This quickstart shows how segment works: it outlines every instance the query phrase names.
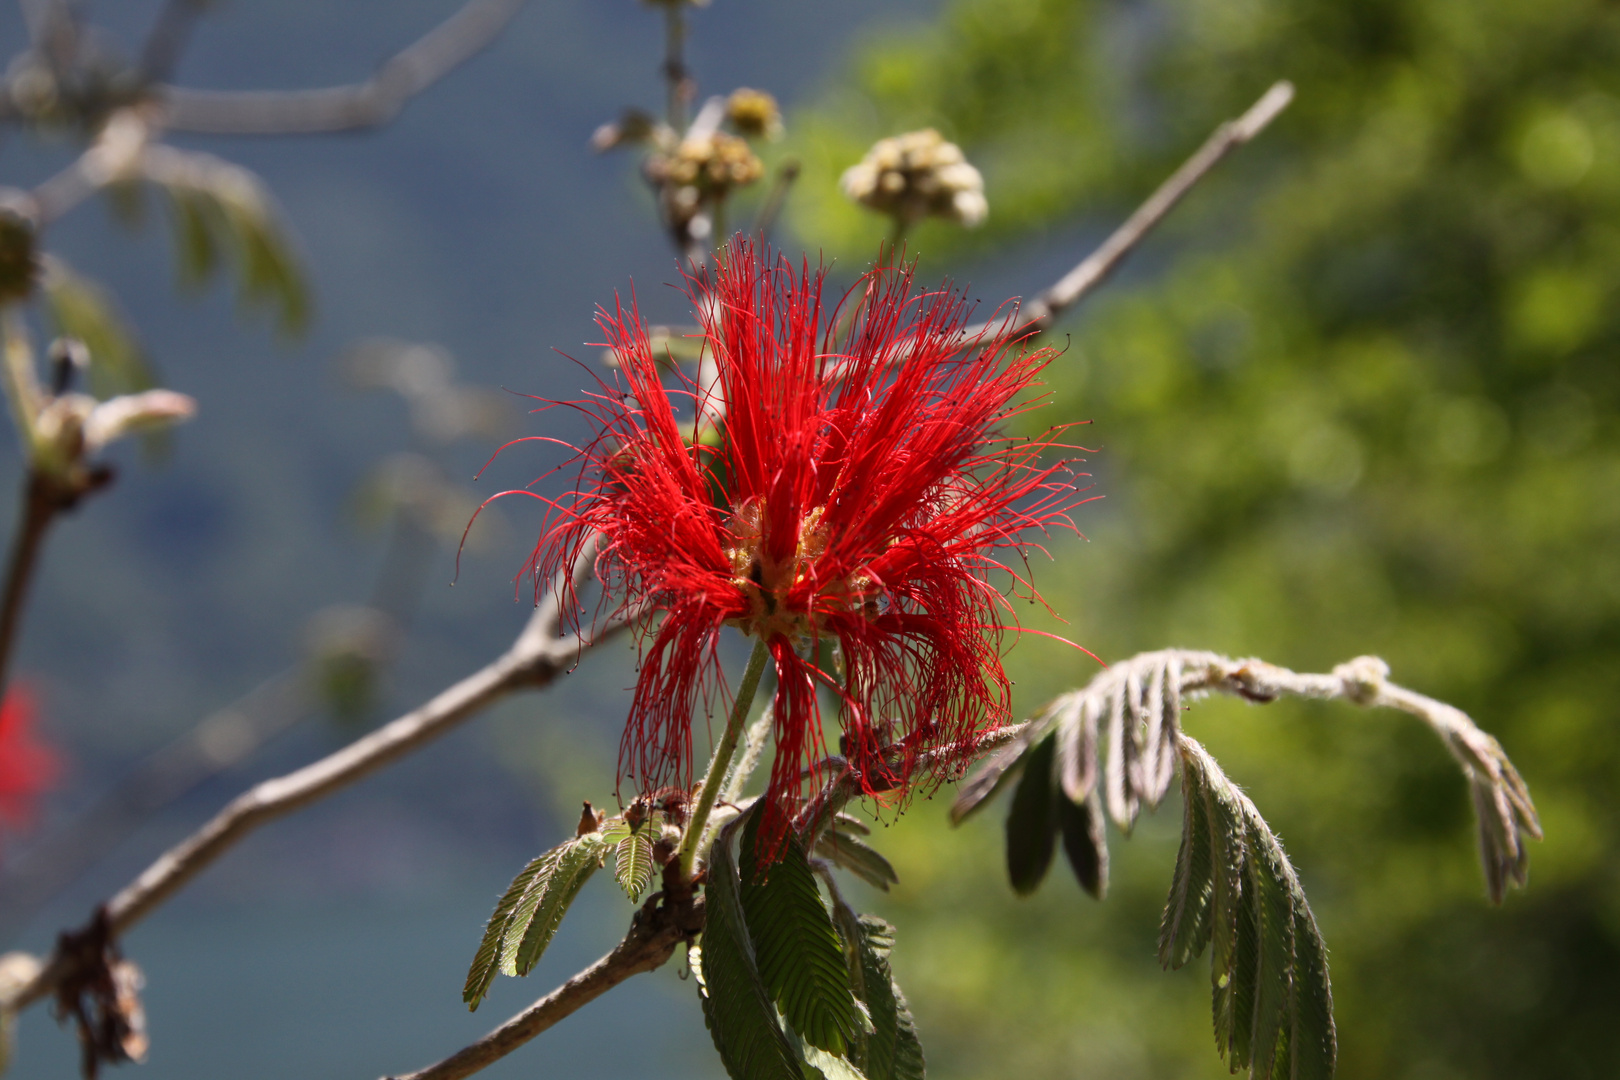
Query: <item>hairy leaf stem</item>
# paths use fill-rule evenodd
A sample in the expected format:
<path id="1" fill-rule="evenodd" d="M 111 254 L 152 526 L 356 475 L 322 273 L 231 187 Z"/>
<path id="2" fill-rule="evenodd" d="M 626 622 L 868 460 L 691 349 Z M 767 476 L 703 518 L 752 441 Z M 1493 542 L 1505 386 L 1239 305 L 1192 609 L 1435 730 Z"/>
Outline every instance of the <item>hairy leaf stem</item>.
<path id="1" fill-rule="evenodd" d="M 699 797 L 692 809 L 678 853 L 680 876 L 685 880 L 690 880 L 698 851 L 709 817 L 725 778 L 770 655 L 768 647 L 762 638 L 756 641 L 724 731 L 716 747 L 707 771 Z"/>

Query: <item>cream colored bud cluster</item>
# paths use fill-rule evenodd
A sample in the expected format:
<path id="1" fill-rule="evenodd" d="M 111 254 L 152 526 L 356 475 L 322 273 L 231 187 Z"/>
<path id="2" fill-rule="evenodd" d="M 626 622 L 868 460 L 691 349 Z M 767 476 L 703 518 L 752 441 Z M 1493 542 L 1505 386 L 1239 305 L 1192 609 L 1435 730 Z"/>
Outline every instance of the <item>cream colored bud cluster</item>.
<path id="1" fill-rule="evenodd" d="M 645 175 L 659 192 L 668 218 L 672 223 L 681 224 L 692 221 L 707 203 L 717 203 L 725 199 L 734 189 L 757 181 L 764 174 L 764 167 L 745 139 L 720 131 L 689 134 L 668 150 L 658 150 L 649 155 L 644 165 Z"/>
<path id="2" fill-rule="evenodd" d="M 930 128 L 879 140 L 859 163 L 846 170 L 839 183 L 845 195 L 869 208 L 894 216 L 908 224 L 927 216 L 942 217 L 970 228 L 981 224 L 989 213 L 980 172 L 967 162 L 961 149 Z"/>
<path id="3" fill-rule="evenodd" d="M 749 140 L 778 138 L 783 129 L 780 107 L 770 93 L 741 87 L 726 97 L 711 97 L 684 133 L 638 109 L 627 110 L 618 120 L 602 125 L 592 136 L 591 145 L 600 152 L 635 142 L 649 146 L 642 167 L 643 175 L 656 192 L 665 221 L 679 233 L 704 238 L 733 190 L 758 181 L 766 171 Z"/>
<path id="4" fill-rule="evenodd" d="M 713 132 L 701 135 L 687 135 L 671 151 L 654 153 L 647 162 L 647 175 L 656 183 L 695 187 L 705 194 L 720 194 L 732 188 L 754 182 L 763 175 L 763 165 L 744 139 L 722 132 Z"/>

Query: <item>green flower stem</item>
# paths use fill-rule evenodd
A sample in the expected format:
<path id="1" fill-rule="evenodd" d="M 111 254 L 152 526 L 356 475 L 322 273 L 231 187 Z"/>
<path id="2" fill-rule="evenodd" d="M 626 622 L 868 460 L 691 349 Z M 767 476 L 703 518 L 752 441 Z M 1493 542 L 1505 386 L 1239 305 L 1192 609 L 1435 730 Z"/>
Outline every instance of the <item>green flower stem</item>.
<path id="1" fill-rule="evenodd" d="M 766 642 L 762 639 L 756 641 L 725 729 L 711 759 L 698 800 L 692 809 L 677 856 L 682 879 L 690 880 L 706 824 L 726 775 L 770 655 Z"/>

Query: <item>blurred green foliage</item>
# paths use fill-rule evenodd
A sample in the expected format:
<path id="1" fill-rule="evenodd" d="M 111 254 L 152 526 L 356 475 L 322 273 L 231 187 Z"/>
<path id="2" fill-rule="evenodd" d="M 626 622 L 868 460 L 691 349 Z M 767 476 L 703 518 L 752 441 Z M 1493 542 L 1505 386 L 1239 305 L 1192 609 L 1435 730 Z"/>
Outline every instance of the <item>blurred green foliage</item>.
<path id="1" fill-rule="evenodd" d="M 1111 226 L 1221 120 L 1239 114 L 1274 78 L 1294 79 L 1299 98 L 1271 129 L 1212 176 L 1136 259 L 1151 271 L 1092 300 L 1049 376 L 1055 400 L 1040 422 L 1083 417 L 1104 504 L 1079 518 L 1092 543 L 1058 543 L 1036 582 L 1076 638 L 1106 658 L 1177 644 L 1321 671 L 1362 652 L 1385 656 L 1397 681 L 1459 705 L 1504 742 L 1535 794 L 1549 839 L 1533 846 L 1530 888 L 1494 910 L 1485 903 L 1464 784 L 1436 740 L 1406 718 L 1326 705 L 1198 705 L 1186 720 L 1279 831 L 1304 881 L 1330 946 L 1344 1077 L 1578 1077 L 1620 1075 L 1614 1029 L 1620 1006 L 1620 502 L 1620 7 L 1595 0 L 1183 0 L 1119 5 L 1082 0 L 954 0 L 924 32 L 868 42 L 842 85 L 791 126 L 807 164 L 795 228 L 809 245 L 860 263 L 871 256 L 886 224 L 838 201 L 835 176 L 880 135 L 932 124 L 984 171 L 991 221 L 975 234 L 932 225 L 917 234 L 924 279 L 1061 222 Z M 897 925 L 896 974 L 915 1005 L 933 1076 L 1223 1076 L 1209 1033 L 1207 960 L 1173 975 L 1157 971 L 1153 946 L 1181 815 L 1169 804 L 1114 847 L 1113 893 L 1099 906 L 1056 875 L 1032 900 L 1016 900 L 1004 883 L 996 812 L 949 836 L 940 807 L 919 806 L 877 840 L 901 875 L 889 897 L 867 899 Z M 1027 638 L 1010 657 L 1025 709 L 1091 674 L 1058 646 Z"/>

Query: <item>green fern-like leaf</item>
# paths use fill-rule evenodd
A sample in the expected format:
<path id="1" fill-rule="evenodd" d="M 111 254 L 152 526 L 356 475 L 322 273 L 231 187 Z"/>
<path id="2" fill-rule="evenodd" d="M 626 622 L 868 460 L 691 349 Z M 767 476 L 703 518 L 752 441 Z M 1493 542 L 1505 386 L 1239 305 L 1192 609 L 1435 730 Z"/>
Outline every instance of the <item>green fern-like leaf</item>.
<path id="1" fill-rule="evenodd" d="M 1169 896 L 1161 925 L 1158 959 L 1167 968 L 1178 969 L 1202 952 L 1210 940 L 1214 890 L 1213 851 L 1207 806 L 1200 773 L 1191 767 L 1182 771 L 1183 833 Z"/>
<path id="2" fill-rule="evenodd" d="M 589 833 L 569 840 L 536 858 L 523 869 L 499 900 L 488 923 L 464 985 L 463 1000 L 475 1011 L 497 972 L 516 976 L 527 975 L 548 945 L 570 904 L 593 872 L 601 866 L 608 844 L 601 833 Z"/>
<path id="3" fill-rule="evenodd" d="M 498 970 L 501 943 L 514 908 L 528 891 L 536 876 L 553 868 L 553 852 L 547 852 L 530 862 L 513 881 L 499 900 L 488 922 L 465 983 L 463 998 L 471 1012 L 476 1010 Z"/>
<path id="4" fill-rule="evenodd" d="M 1210 901 L 1206 905 L 1212 954 L 1213 1012 L 1217 1043 L 1233 1069 L 1248 1067 L 1256 1080 L 1287 1076 L 1291 1080 L 1331 1080 L 1337 1053 L 1324 943 L 1293 869 L 1279 841 L 1252 805 L 1194 740 L 1180 736 L 1184 796 L 1188 800 L 1182 849 L 1161 932 L 1160 959 L 1169 964 L 1183 963 L 1201 951 L 1203 932 L 1197 900 L 1203 867 L 1195 849 L 1207 838 Z"/>
<path id="5" fill-rule="evenodd" d="M 524 977 L 533 969 L 551 940 L 568 908 L 589 877 L 602 865 L 608 845 L 600 832 L 576 837 L 553 850 L 552 866 L 537 874 L 514 908 L 502 938 L 500 968 L 504 974 Z"/>
<path id="6" fill-rule="evenodd" d="M 844 954 L 799 839 L 791 833 L 783 840 L 779 861 L 765 868 L 757 862 L 757 831 L 761 814 L 750 814 L 741 839 L 741 900 L 762 980 L 792 1029 L 811 1045 L 836 1055 L 844 1055 L 851 1040 L 862 1030 L 864 1017 L 852 991 Z"/>
<path id="7" fill-rule="evenodd" d="M 1270 1080 L 1279 1038 L 1285 1032 L 1290 1005 L 1294 948 L 1293 932 L 1294 926 L 1293 909 L 1286 880 L 1286 858 L 1272 833 L 1251 821 L 1249 831 L 1249 855 L 1246 878 L 1258 937 L 1256 955 L 1258 961 L 1250 1044 L 1252 1076 L 1259 1080 Z"/>
<path id="8" fill-rule="evenodd" d="M 220 227 L 211 201 L 200 194 L 180 186 L 171 186 L 167 190 L 171 200 L 178 272 L 182 284 L 191 287 L 200 287 L 217 271 L 222 260 L 219 239 Z"/>
<path id="9" fill-rule="evenodd" d="M 893 979 L 889 959 L 893 943 L 893 928 L 882 919 L 868 915 L 856 917 L 850 912 L 850 918 L 839 920 L 847 937 L 852 938 L 857 961 L 861 997 L 870 1015 L 872 1031 L 856 1042 L 852 1060 L 870 1080 L 925 1080 L 925 1061 L 912 1016 L 903 993 Z"/>
<path id="10" fill-rule="evenodd" d="M 1223 1055 L 1232 1053 L 1232 1035 L 1236 1022 L 1236 984 L 1241 966 L 1239 955 L 1240 925 L 1245 925 L 1246 913 L 1243 894 L 1243 867 L 1245 852 L 1243 819 L 1235 790 L 1226 784 L 1212 785 L 1206 772 L 1196 779 L 1210 822 L 1212 872 L 1214 877 L 1211 922 L 1211 977 L 1217 1043 Z"/>
<path id="11" fill-rule="evenodd" d="M 1313 916 L 1301 893 L 1296 899 L 1294 915 L 1295 965 L 1289 1028 L 1289 1047 L 1292 1063 L 1292 1080 L 1332 1080 L 1336 1058 L 1336 1039 L 1330 983 L 1323 941 Z"/>
<path id="12" fill-rule="evenodd" d="M 803 1063 L 778 1022 L 775 1008 L 759 972 L 742 905 L 737 864 L 732 848 L 735 823 L 722 830 L 712 846 L 705 888 L 705 922 L 701 945 L 692 958 L 706 1023 L 726 1071 L 733 1080 L 804 1080 Z"/>
<path id="13" fill-rule="evenodd" d="M 1057 797 L 1054 784 L 1055 732 L 1036 743 L 1026 757 L 1022 777 L 1015 791 L 1006 824 L 1006 853 L 1007 867 L 1012 886 L 1017 893 L 1024 895 L 1034 892 L 1048 871 L 1054 853 L 1057 829 Z"/>

